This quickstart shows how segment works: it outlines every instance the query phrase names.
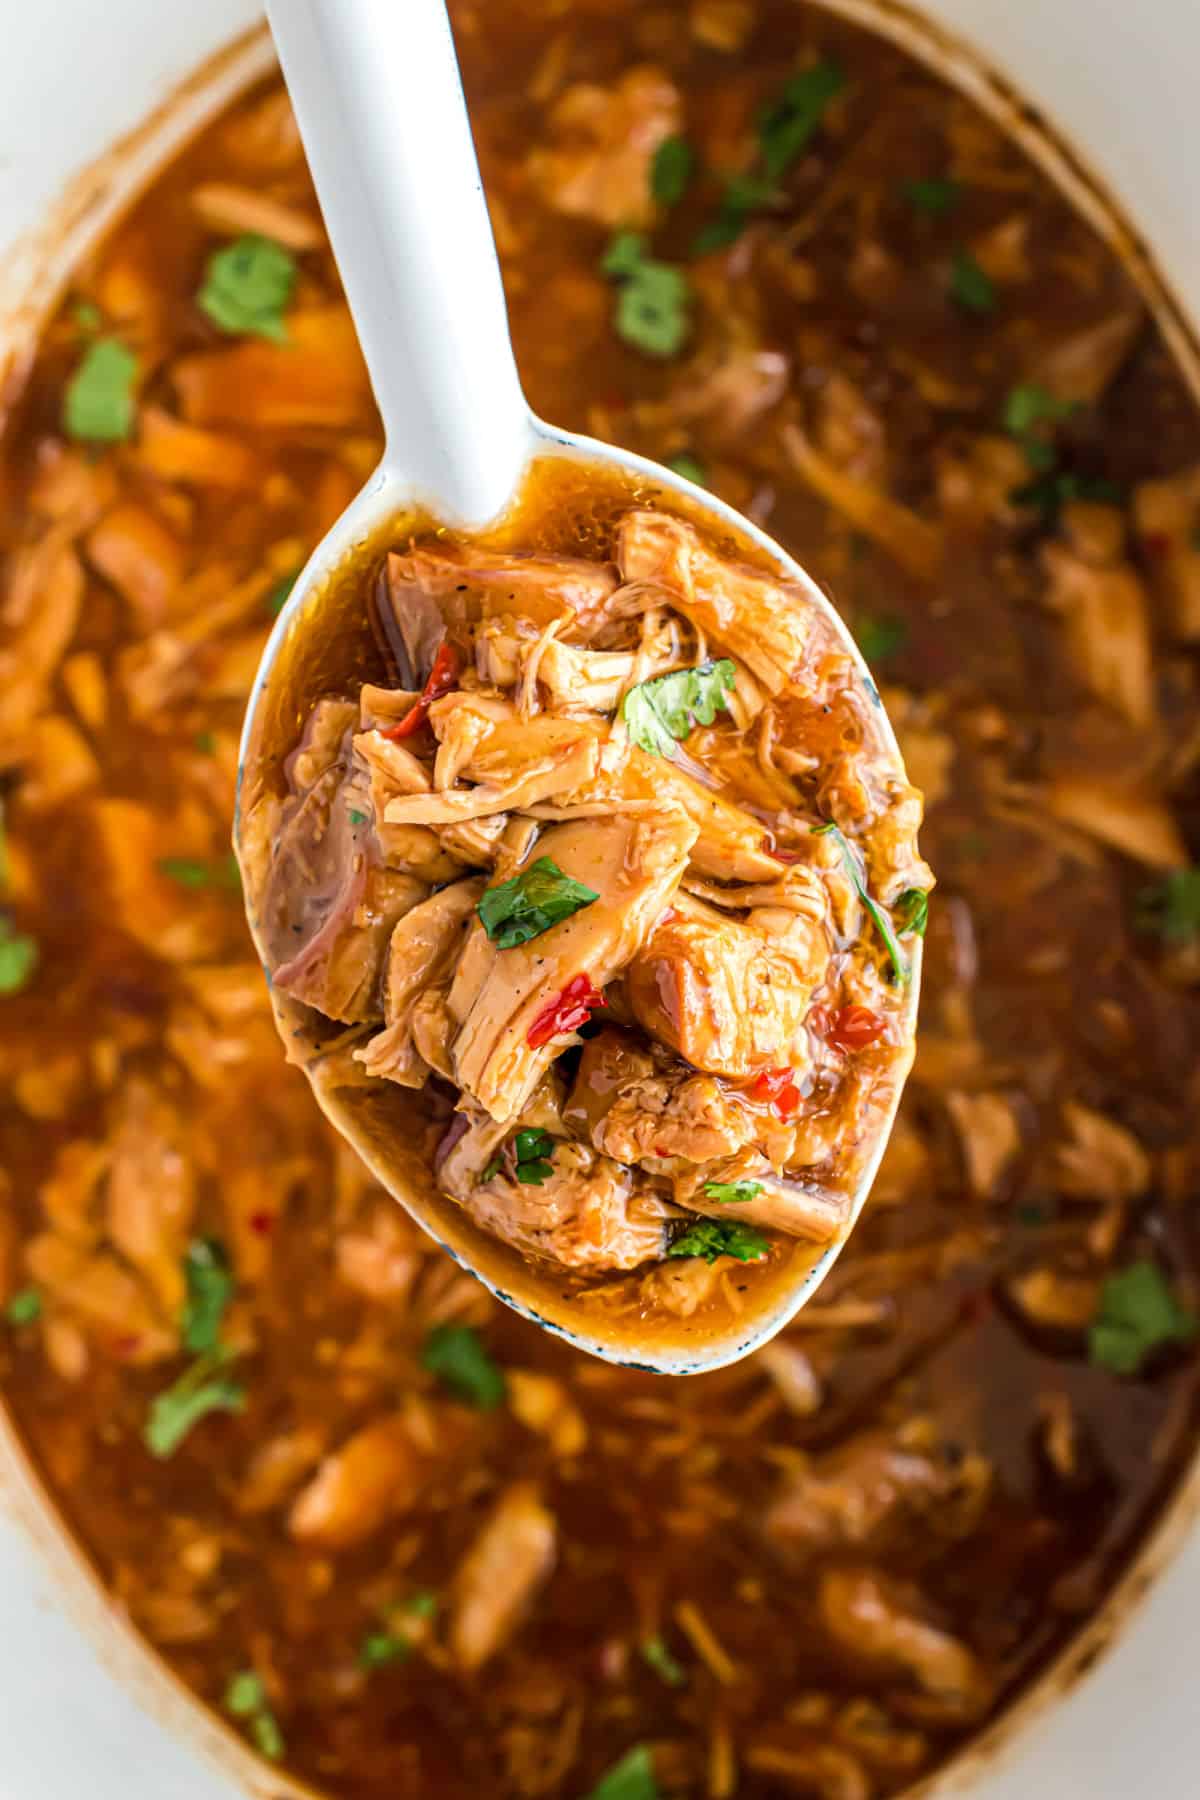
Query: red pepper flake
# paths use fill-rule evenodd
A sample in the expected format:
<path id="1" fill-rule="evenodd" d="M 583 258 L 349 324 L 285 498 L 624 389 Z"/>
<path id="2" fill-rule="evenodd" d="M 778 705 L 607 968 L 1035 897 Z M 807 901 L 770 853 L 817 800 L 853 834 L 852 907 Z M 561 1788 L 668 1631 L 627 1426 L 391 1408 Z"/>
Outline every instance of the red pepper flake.
<path id="1" fill-rule="evenodd" d="M 750 1094 L 753 1099 L 769 1102 L 779 1118 L 785 1120 L 791 1118 L 799 1108 L 801 1095 L 794 1079 L 794 1071 L 789 1067 L 764 1071 L 756 1078 L 750 1089 Z"/>
<path id="2" fill-rule="evenodd" d="M 113 1354 L 120 1359 L 128 1359 L 136 1355 L 142 1344 L 142 1337 L 137 1334 L 131 1334 L 118 1337 L 113 1341 L 112 1348 Z"/>
<path id="3" fill-rule="evenodd" d="M 394 724 L 382 729 L 382 736 L 396 742 L 413 734 L 425 723 L 431 704 L 456 686 L 461 666 L 458 654 L 448 640 L 443 640 L 438 650 L 429 676 L 420 697 L 403 717 Z"/>
<path id="4" fill-rule="evenodd" d="M 805 852 L 798 850 L 792 850 L 776 847 L 770 853 L 774 860 L 786 865 L 798 864 L 807 860 Z"/>
<path id="5" fill-rule="evenodd" d="M 1170 537 L 1165 533 L 1149 533 L 1141 536 L 1140 542 L 1144 554 L 1154 560 L 1164 559 L 1169 553 L 1171 549 Z"/>
<path id="6" fill-rule="evenodd" d="M 276 1216 L 266 1211 L 257 1211 L 249 1215 L 247 1222 L 250 1230 L 258 1235 L 263 1236 L 269 1235 L 276 1223 Z"/>
<path id="7" fill-rule="evenodd" d="M 527 1035 L 527 1044 L 534 1049 L 541 1047 L 555 1037 L 573 1031 L 586 1022 L 592 1010 L 607 1007 L 607 1002 L 602 993 L 595 988 L 586 972 L 572 978 L 563 989 L 537 1016 L 529 1028 Z"/>
<path id="8" fill-rule="evenodd" d="M 831 1016 L 825 1036 L 827 1041 L 837 1049 L 850 1053 L 867 1048 L 881 1036 L 886 1028 L 886 1019 L 863 1005 L 850 1005 L 840 1009 Z"/>

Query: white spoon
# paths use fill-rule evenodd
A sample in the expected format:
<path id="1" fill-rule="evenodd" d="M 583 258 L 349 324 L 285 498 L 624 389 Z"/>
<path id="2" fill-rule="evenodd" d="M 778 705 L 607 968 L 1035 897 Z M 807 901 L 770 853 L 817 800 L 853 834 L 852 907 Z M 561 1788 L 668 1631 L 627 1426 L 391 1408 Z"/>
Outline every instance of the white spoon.
<path id="1" fill-rule="evenodd" d="M 556 455 L 632 473 L 703 508 L 718 534 L 734 530 L 767 552 L 785 581 L 802 584 L 811 605 L 827 617 L 876 706 L 879 698 L 849 631 L 815 583 L 775 542 L 711 494 L 649 460 L 546 424 L 532 415 L 516 375 L 500 275 L 444 0 L 268 0 L 268 11 L 311 170 L 386 432 L 382 463 L 303 568 L 266 646 L 249 705 L 242 746 L 242 773 L 253 779 L 255 749 L 281 716 L 280 652 L 311 628 L 335 575 L 391 521 L 420 506 L 446 525 L 481 528 L 506 510 L 532 458 Z M 430 1172 L 399 1140 L 394 1121 L 370 1089 L 335 1086 L 319 1059 L 306 1068 L 321 1106 L 377 1177 L 436 1241 L 516 1311 L 598 1357 L 680 1375 L 719 1367 L 760 1347 L 799 1311 L 827 1275 L 867 1196 L 895 1116 L 903 1077 L 875 1114 L 875 1133 L 842 1237 L 819 1254 L 799 1241 L 773 1277 L 756 1276 L 751 1309 L 714 1330 L 710 1321 L 668 1321 L 651 1336 L 636 1307 L 610 1313 L 582 1305 L 548 1274 L 475 1226 L 460 1207 L 436 1191 Z M 274 999 L 281 1032 L 309 1046 L 310 1013 L 276 992 Z M 920 944 L 915 943 L 905 1026 L 911 1035 L 920 983 Z M 234 831 L 239 854 L 245 794 Z M 896 742 L 881 712 L 883 734 L 893 751 Z"/>

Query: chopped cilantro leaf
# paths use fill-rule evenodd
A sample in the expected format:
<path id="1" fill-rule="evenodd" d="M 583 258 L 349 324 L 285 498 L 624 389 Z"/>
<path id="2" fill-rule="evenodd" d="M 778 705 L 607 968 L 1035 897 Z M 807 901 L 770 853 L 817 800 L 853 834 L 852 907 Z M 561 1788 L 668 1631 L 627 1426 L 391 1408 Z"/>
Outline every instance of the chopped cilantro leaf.
<path id="1" fill-rule="evenodd" d="M 165 857 L 158 860 L 156 866 L 159 873 L 183 887 L 193 890 L 200 890 L 212 885 L 233 889 L 240 886 L 240 877 L 235 856 L 231 855 L 214 863 L 204 859 L 184 857 Z"/>
<path id="2" fill-rule="evenodd" d="M 421 1357 L 423 1365 L 459 1398 L 481 1410 L 492 1410 L 503 1402 L 506 1391 L 504 1375 L 472 1327 L 446 1324 L 435 1327 L 427 1337 Z"/>
<path id="3" fill-rule="evenodd" d="M 1162 881 L 1142 890 L 1137 897 L 1137 923 L 1140 930 L 1155 933 L 1167 944 L 1186 943 L 1200 935 L 1200 866 L 1170 872 Z"/>
<path id="4" fill-rule="evenodd" d="M 703 1185 L 702 1192 L 705 1196 L 723 1204 L 740 1204 L 752 1201 L 763 1191 L 763 1183 L 747 1179 L 729 1183 L 710 1181 Z"/>
<path id="5" fill-rule="evenodd" d="M 553 1175 L 552 1157 L 555 1146 L 555 1139 L 544 1130 L 522 1129 L 515 1134 L 514 1143 L 516 1158 L 515 1174 L 518 1181 L 527 1185 L 542 1185 Z"/>
<path id="6" fill-rule="evenodd" d="M 138 367 L 135 355 L 116 339 L 100 338 L 90 344 L 67 385 L 64 395 L 62 418 L 63 429 L 69 437 L 82 442 L 105 443 L 127 440 L 132 434 L 135 412 L 134 386 Z"/>
<path id="7" fill-rule="evenodd" d="M 245 1670 L 234 1674 L 228 1682 L 224 1697 L 224 1707 L 235 1718 L 246 1718 L 267 1705 L 264 1683 L 255 1671 Z"/>
<path id="8" fill-rule="evenodd" d="M 266 595 L 264 603 L 265 610 L 272 616 L 278 616 L 283 609 L 294 587 L 299 574 L 298 570 L 281 578 Z"/>
<path id="9" fill-rule="evenodd" d="M 814 835 L 831 836 L 839 846 L 845 870 L 857 892 L 860 900 L 884 941 L 895 980 L 903 985 L 911 979 L 911 970 L 900 945 L 894 928 L 887 914 L 871 897 L 857 853 L 836 824 L 829 823 L 812 828 Z"/>
<path id="10" fill-rule="evenodd" d="M 687 452 L 682 452 L 667 459 L 665 466 L 681 477 L 700 486 L 707 486 L 707 468 L 694 454 Z"/>
<path id="11" fill-rule="evenodd" d="M 757 122 L 761 171 L 736 175 L 727 182 L 716 214 L 701 229 L 692 245 L 693 255 L 702 256 L 733 243 L 742 232 L 751 214 L 770 203 L 777 193 L 780 180 L 805 149 L 821 123 L 827 105 L 846 84 L 842 70 L 833 62 L 819 61 L 790 79 L 776 98 L 761 110 Z"/>
<path id="12" fill-rule="evenodd" d="M 660 1636 L 645 1640 L 640 1647 L 641 1655 L 650 1668 L 669 1686 L 680 1687 L 686 1684 L 686 1672 Z"/>
<path id="13" fill-rule="evenodd" d="M 1089 1332 L 1089 1352 L 1092 1362 L 1119 1375 L 1136 1375 L 1153 1352 L 1166 1345 L 1188 1343 L 1196 1336 L 1200 1321 L 1177 1301 L 1160 1269 L 1150 1260 L 1142 1260 L 1108 1277 L 1103 1286 L 1098 1312 Z"/>
<path id="14" fill-rule="evenodd" d="M 654 678 L 634 686 L 624 698 L 621 711 L 632 741 L 650 754 L 672 756 L 676 742 L 686 738 L 695 725 L 712 725 L 718 710 L 728 710 L 727 694 L 735 688 L 735 665 L 731 659 L 724 658 Z"/>
<path id="15" fill-rule="evenodd" d="M 223 1369 L 229 1360 L 227 1353 L 218 1348 L 198 1357 L 172 1386 L 153 1400 L 143 1432 L 144 1441 L 151 1454 L 161 1460 L 172 1456 L 196 1424 L 213 1411 L 242 1412 L 245 1406 L 245 1388 Z"/>
<path id="16" fill-rule="evenodd" d="M 401 1611 L 411 1617 L 424 1620 L 432 1619 L 440 1608 L 437 1593 L 429 1589 L 421 1589 L 416 1591 L 402 1603 Z"/>
<path id="17" fill-rule="evenodd" d="M 983 315 L 993 311 L 996 304 L 996 285 L 975 259 L 967 251 L 961 250 L 956 253 L 952 266 L 950 278 L 950 293 L 954 300 L 967 311 Z"/>
<path id="18" fill-rule="evenodd" d="M 864 657 L 870 663 L 879 662 L 902 648 L 908 639 L 908 625 L 903 619 L 893 616 L 884 616 L 877 618 L 867 617 L 859 619 L 855 628 L 855 636 Z"/>
<path id="19" fill-rule="evenodd" d="M 1043 387 L 1035 383 L 1017 385 L 1008 394 L 1004 410 L 1004 427 L 1014 437 L 1021 438 L 1040 423 L 1056 423 L 1070 416 L 1076 409 L 1075 402 L 1061 401 Z"/>
<path id="20" fill-rule="evenodd" d="M 266 1708 L 254 1714 L 249 1723 L 251 1738 L 260 1755 L 271 1761 L 279 1761 L 284 1757 L 286 1746 L 281 1729 L 273 1713 Z"/>
<path id="21" fill-rule="evenodd" d="M 348 815 L 350 823 L 356 827 L 367 823 L 368 815 L 360 810 L 355 809 L 351 809 Z"/>
<path id="22" fill-rule="evenodd" d="M 690 328 L 690 288 L 682 271 L 647 256 L 645 239 L 639 234 L 627 231 L 616 234 L 602 260 L 601 271 L 619 284 L 614 323 L 618 335 L 633 347 L 651 356 L 671 357 L 682 347 Z"/>
<path id="23" fill-rule="evenodd" d="M 10 996 L 20 992 L 27 986 L 37 965 L 39 955 L 36 940 L 28 935 L 14 932 L 10 921 L 0 913 L 0 996 Z"/>
<path id="24" fill-rule="evenodd" d="M 386 1666 L 391 1663 L 407 1659 L 411 1654 L 412 1645 L 402 1636 L 384 1632 L 377 1632 L 366 1635 L 358 1651 L 358 1661 L 361 1668 L 371 1670 Z"/>
<path id="25" fill-rule="evenodd" d="M 723 1254 L 744 1262 L 759 1261 L 769 1253 L 769 1239 L 752 1227 L 733 1222 L 703 1219 L 693 1224 L 671 1244 L 666 1253 L 668 1257 L 702 1257 L 710 1264 Z"/>
<path id="26" fill-rule="evenodd" d="M 283 246 L 259 234 L 246 234 L 214 253 L 207 263 L 204 282 L 197 297 L 200 308 L 219 329 L 231 335 L 249 334 L 282 343 L 287 337 L 283 316 L 295 285 L 297 270 L 295 259 Z"/>
<path id="27" fill-rule="evenodd" d="M 4 1308 L 4 1317 L 11 1326 L 22 1326 L 32 1323 L 38 1319 L 42 1311 L 42 1298 L 37 1288 L 29 1287 L 18 1292 L 11 1297 Z"/>
<path id="28" fill-rule="evenodd" d="M 818 128 L 828 104 L 846 85 L 846 77 L 840 67 L 831 61 L 822 60 L 801 71 L 787 82 L 778 96 L 760 111 L 757 123 L 758 139 L 764 167 L 769 180 L 777 181 L 803 152 Z"/>
<path id="29" fill-rule="evenodd" d="M 657 148 L 652 162 L 650 181 L 652 195 L 655 201 L 665 206 L 673 206 L 681 200 L 687 189 L 692 176 L 695 160 L 691 145 L 681 136 L 672 136 L 663 141 Z"/>
<path id="30" fill-rule="evenodd" d="M 638 1745 L 625 1754 L 600 1780 L 586 1796 L 586 1800 L 661 1800 L 660 1793 L 654 1774 L 653 1758 L 648 1745 Z"/>
<path id="31" fill-rule="evenodd" d="M 897 928 L 900 935 L 913 935 L 923 939 L 927 929 L 929 896 L 927 890 L 914 888 L 903 891 L 897 900 L 894 910 Z"/>
<path id="32" fill-rule="evenodd" d="M 480 1178 L 482 1184 L 487 1184 L 502 1170 L 504 1158 L 502 1154 L 496 1154 L 485 1167 Z"/>
<path id="33" fill-rule="evenodd" d="M 1062 506 L 1078 499 L 1100 504 L 1121 504 L 1125 498 L 1122 489 L 1107 478 L 1092 476 L 1073 471 L 1052 471 L 1013 491 L 1008 496 L 1012 505 L 1037 509 L 1046 521 L 1052 521 Z"/>
<path id="34" fill-rule="evenodd" d="M 234 1289 L 234 1281 L 227 1252 L 217 1238 L 194 1239 L 184 1255 L 186 1297 L 181 1324 L 183 1342 L 186 1348 L 194 1352 L 213 1351 L 217 1346 L 221 1321 Z"/>
<path id="35" fill-rule="evenodd" d="M 502 949 L 515 947 L 536 937 L 598 899 L 598 893 L 567 875 L 550 857 L 543 856 L 509 880 L 486 890 L 477 903 L 476 910 L 490 940 Z"/>
<path id="36" fill-rule="evenodd" d="M 217 746 L 217 741 L 214 732 L 205 730 L 196 733 L 193 741 L 195 749 L 202 754 L 213 754 Z"/>
<path id="37" fill-rule="evenodd" d="M 943 217 L 954 211 L 961 202 L 963 191 L 961 184 L 950 178 L 925 178 L 906 181 L 902 189 L 903 195 L 915 211 L 929 217 Z"/>

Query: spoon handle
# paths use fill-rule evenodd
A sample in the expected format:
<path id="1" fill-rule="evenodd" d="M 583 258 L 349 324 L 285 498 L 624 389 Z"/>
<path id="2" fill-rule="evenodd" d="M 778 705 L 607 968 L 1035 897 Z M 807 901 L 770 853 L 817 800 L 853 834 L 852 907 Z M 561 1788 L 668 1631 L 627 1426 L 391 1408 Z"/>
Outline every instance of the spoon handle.
<path id="1" fill-rule="evenodd" d="M 497 259 L 444 0 L 268 0 L 268 14 L 318 195 L 386 431 L 386 470 L 442 518 L 479 525 L 501 511 L 511 496 L 532 443 L 531 417 L 516 374 Z"/>

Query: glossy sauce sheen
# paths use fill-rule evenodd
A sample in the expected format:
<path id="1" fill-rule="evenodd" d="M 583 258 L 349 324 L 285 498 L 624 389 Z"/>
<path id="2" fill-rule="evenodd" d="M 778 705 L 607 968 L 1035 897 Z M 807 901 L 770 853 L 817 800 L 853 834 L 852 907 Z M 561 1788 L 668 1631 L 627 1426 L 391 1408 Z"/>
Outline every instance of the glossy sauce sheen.
<path id="1" fill-rule="evenodd" d="M 316 334 L 333 363 L 306 364 L 304 416 L 266 415 L 263 372 L 226 372 L 207 413 L 237 487 L 153 475 L 130 447 L 63 463 L 57 419 L 83 330 L 66 304 L 12 408 L 0 482 L 5 647 L 20 632 L 29 556 L 77 548 L 85 602 L 49 661 L 36 711 L 72 721 L 97 669 L 108 710 L 81 730 L 95 763 L 65 792 L 46 783 L 69 759 L 13 710 L 32 663 L 28 637 L 0 692 L 12 915 L 41 951 L 35 979 L 0 1003 L 0 1272 L 5 1298 L 39 1287 L 43 1318 L 3 1328 L 4 1391 L 46 1479 L 118 1600 L 196 1691 L 218 1707 L 234 1673 L 257 1670 L 295 1771 L 340 1800 L 581 1799 L 629 1747 L 649 1743 L 662 1793 L 772 1800 L 794 1793 L 896 1794 L 968 1735 L 1091 1614 L 1143 1535 L 1194 1444 L 1196 1358 L 1165 1345 L 1131 1378 L 1088 1358 L 1087 1326 L 1107 1274 L 1151 1260 L 1194 1311 L 1198 1019 L 1194 938 L 1137 930 L 1138 896 L 1197 845 L 1197 675 L 1167 576 L 1188 543 L 1145 521 L 1143 487 L 1200 461 L 1196 408 L 1113 258 L 978 114 L 888 47 L 793 4 L 454 8 L 525 385 L 539 413 L 663 458 L 685 451 L 826 583 L 867 642 L 929 814 L 922 847 L 941 877 L 931 914 L 920 1058 L 869 1212 L 818 1302 L 776 1355 L 678 1385 L 584 1361 L 515 1319 L 428 1247 L 329 1137 L 297 1072 L 283 1069 L 234 889 L 162 873 L 164 855 L 219 869 L 227 852 L 240 713 L 269 620 L 266 598 L 351 498 L 379 449 L 370 397 L 336 323 Z M 722 257 L 694 266 L 696 336 L 677 358 L 654 362 L 612 335 L 613 286 L 596 271 L 612 227 L 561 215 L 528 169 L 531 152 L 562 146 L 561 92 L 650 64 L 674 83 L 703 161 L 727 168 L 786 69 L 834 55 L 853 79 L 785 184 L 788 199 Z M 1045 602 L 1071 519 L 987 517 L 973 450 L 1011 463 L 1005 403 L 1069 334 L 1126 317 L 1128 343 L 1059 436 L 1059 468 L 1117 484 L 1125 567 L 1149 621 L 1149 690 L 1096 668 L 1097 635 Z M 214 236 L 190 204 L 197 183 L 236 182 L 311 209 L 293 141 L 261 95 L 220 123 L 155 185 L 74 289 L 136 337 L 150 371 L 140 405 L 205 410 L 179 359 L 231 352 L 193 305 Z M 207 1416 L 161 1461 L 142 1442 L 149 1405 L 185 1368 L 177 1327 L 180 1243 L 208 1232 L 228 1243 L 239 1288 L 224 1329 L 238 1343 L 246 1410 Z M 815 492 L 787 452 L 787 423 L 944 534 L 937 572 L 912 575 Z M 534 1578 L 492 1656 L 471 1672 L 450 1647 L 469 1551 L 506 1495 Z M 459 1405 L 421 1359 L 431 1326 L 470 1324 L 509 1378 L 509 1399 L 487 1412 Z M 153 513 L 163 585 L 134 605 L 93 529 L 122 497 Z M 440 1619 L 409 1657 L 366 1672 L 359 1649 L 387 1611 L 430 1591 Z M 868 1645 L 863 1618 L 886 1601 L 934 1629 L 924 1677 Z M 1026 224 L 991 247 L 997 304 L 982 314 L 947 295 L 955 257 L 1018 214 Z M 654 253 L 678 262 L 720 196 L 700 180 L 654 235 Z M 312 1488 L 317 1462 L 351 1444 L 355 1515 Z M 949 215 L 920 213 L 897 188 L 954 171 L 963 192 Z M 328 254 L 306 251 L 295 307 L 321 313 L 336 294 Z M 1098 831 L 1131 770 L 1123 856 Z M 670 1681 L 638 1647 L 662 1641 L 683 1679 Z M 706 383 L 737 354 L 739 375 L 716 404 Z M 46 618 L 62 561 L 35 569 Z"/>

